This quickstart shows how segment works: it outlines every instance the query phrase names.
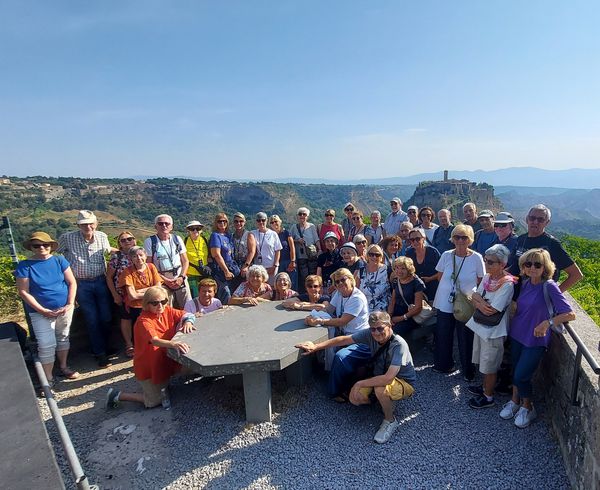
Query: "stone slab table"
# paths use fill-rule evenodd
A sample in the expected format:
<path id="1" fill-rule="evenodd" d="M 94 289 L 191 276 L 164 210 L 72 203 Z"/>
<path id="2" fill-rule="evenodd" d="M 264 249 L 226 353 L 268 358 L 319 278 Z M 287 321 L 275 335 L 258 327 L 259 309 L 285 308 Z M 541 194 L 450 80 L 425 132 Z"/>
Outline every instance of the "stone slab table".
<path id="1" fill-rule="evenodd" d="M 195 325 L 196 330 L 189 334 L 178 333 L 174 339 L 185 341 L 190 347 L 190 352 L 182 356 L 171 349 L 168 355 L 196 373 L 206 376 L 242 375 L 243 382 L 246 417 L 248 422 L 271 421 L 271 372 L 286 369 L 288 383 L 303 383 L 310 365 L 310 359 L 301 356 L 299 350 L 293 346 L 302 341 L 318 342 L 327 339 L 327 329 L 323 327 L 307 327 L 304 323 L 304 319 L 309 313 L 305 311 L 289 311 L 284 309 L 279 301 L 262 302 L 256 306 L 231 306 L 196 319 Z"/>

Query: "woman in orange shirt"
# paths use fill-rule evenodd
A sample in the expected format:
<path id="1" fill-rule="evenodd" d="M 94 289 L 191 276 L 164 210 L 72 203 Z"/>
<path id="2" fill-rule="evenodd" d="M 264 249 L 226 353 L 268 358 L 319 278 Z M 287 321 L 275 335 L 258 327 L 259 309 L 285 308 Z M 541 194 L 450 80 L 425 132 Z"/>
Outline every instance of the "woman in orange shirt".
<path id="1" fill-rule="evenodd" d="M 155 266 L 151 263 L 146 263 L 146 253 L 143 247 L 135 246 L 128 251 L 129 260 L 131 261 L 131 265 L 122 272 L 119 278 L 118 287 L 123 290 L 125 297 L 125 305 L 128 310 L 131 322 L 128 332 L 122 331 L 126 344 L 126 356 L 133 357 L 134 353 L 131 326 L 134 325 L 142 310 L 142 299 L 146 291 L 149 287 L 161 285 L 161 279 Z"/>
<path id="2" fill-rule="evenodd" d="M 172 340 L 177 332 L 190 333 L 194 328 L 193 324 L 195 320 L 194 315 L 168 306 L 167 292 L 161 287 L 154 286 L 147 289 L 142 300 L 143 310 L 134 326 L 135 343 L 134 366 L 135 377 L 142 387 L 142 393 L 125 393 L 110 387 L 108 391 L 106 401 L 106 409 L 117 408 L 119 401 L 130 401 L 143 403 L 148 409 L 162 404 L 166 408 L 170 407 L 167 388 L 171 376 L 177 373 L 182 366 L 167 356 L 167 349 L 174 349 L 183 354 L 189 352 L 189 345 L 179 340 Z"/>

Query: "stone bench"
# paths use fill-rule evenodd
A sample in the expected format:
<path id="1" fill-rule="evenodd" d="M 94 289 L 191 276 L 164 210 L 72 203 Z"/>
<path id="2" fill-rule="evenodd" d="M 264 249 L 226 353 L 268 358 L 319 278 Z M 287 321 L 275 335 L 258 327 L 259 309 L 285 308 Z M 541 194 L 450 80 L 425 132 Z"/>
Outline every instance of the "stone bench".
<path id="1" fill-rule="evenodd" d="M 190 352 L 183 356 L 171 349 L 168 355 L 192 371 L 204 376 L 242 375 L 243 381 L 246 416 L 248 422 L 271 421 L 271 383 L 270 372 L 287 369 L 286 373 L 289 383 L 304 383 L 311 360 L 301 356 L 299 350 L 293 346 L 303 341 L 318 342 L 327 339 L 327 329 L 323 327 L 305 327 L 304 318 L 309 314 L 305 311 L 289 311 L 284 309 L 279 301 L 261 303 L 256 306 L 231 306 L 196 319 L 195 325 L 196 330 L 189 334 L 178 333 L 174 338 L 186 342 L 190 347 Z"/>

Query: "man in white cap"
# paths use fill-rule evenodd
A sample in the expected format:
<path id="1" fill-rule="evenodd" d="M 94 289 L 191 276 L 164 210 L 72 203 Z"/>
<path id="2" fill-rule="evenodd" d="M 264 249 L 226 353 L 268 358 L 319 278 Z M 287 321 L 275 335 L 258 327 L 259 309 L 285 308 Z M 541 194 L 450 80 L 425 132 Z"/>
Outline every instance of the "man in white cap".
<path id="1" fill-rule="evenodd" d="M 347 217 L 342 220 L 341 224 L 345 237 L 347 237 L 353 225 L 352 216 L 355 210 L 355 206 L 351 202 L 347 202 L 343 209 Z"/>
<path id="2" fill-rule="evenodd" d="M 402 209 L 402 202 L 399 197 L 395 197 L 390 200 L 390 204 L 391 212 L 387 217 L 383 225 L 385 236 L 399 235 L 400 226 L 402 223 L 408 220 L 408 216 Z"/>
<path id="3" fill-rule="evenodd" d="M 180 236 L 171 233 L 173 229 L 173 220 L 171 216 L 166 214 L 161 214 L 155 217 L 154 225 L 157 233 L 147 238 L 144 242 L 148 262 L 156 266 L 163 283 L 169 294 L 169 302 L 178 309 L 184 309 L 186 302 L 192 299 L 189 287 L 186 279 L 189 266 L 186 247 Z"/>
<path id="4" fill-rule="evenodd" d="M 204 226 L 199 220 L 192 220 L 186 226 L 188 236 L 184 239 L 189 265 L 187 276 L 188 281 L 192 298 L 198 297 L 198 284 L 201 279 L 211 276 L 211 271 L 208 264 L 209 249 L 207 239 L 201 234 Z"/>
<path id="5" fill-rule="evenodd" d="M 79 230 L 65 233 L 59 237 L 59 245 L 57 252 L 63 254 L 69 263 L 77 282 L 76 300 L 83 314 L 90 341 L 92 351 L 97 359 L 99 367 L 106 367 L 110 365 L 108 356 L 114 354 L 108 347 L 112 323 L 112 296 L 106 284 L 106 265 L 104 253 L 117 251 L 110 246 L 107 234 L 97 231 L 98 222 L 96 215 L 90 210 L 80 210 L 77 217 L 77 225 Z"/>
<path id="6" fill-rule="evenodd" d="M 496 242 L 507 247 L 512 254 L 515 251 L 517 243 L 517 236 L 514 230 L 514 219 L 510 212 L 499 212 L 494 221 L 494 230 L 498 238 Z M 512 265 L 509 258 L 507 265 L 507 269 Z"/>

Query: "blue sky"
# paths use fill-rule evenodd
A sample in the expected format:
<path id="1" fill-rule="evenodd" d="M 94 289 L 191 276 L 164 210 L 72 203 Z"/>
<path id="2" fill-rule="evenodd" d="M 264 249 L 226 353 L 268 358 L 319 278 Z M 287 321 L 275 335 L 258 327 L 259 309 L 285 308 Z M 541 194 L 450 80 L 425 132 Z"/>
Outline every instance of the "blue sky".
<path id="1" fill-rule="evenodd" d="M 531 166 L 549 169 L 600 168 L 599 47 L 600 3 L 576 1 L 251 1 L 10 1 L 0 0 L 0 173 L 11 175 L 51 175 L 121 177 L 136 175 L 176 175 L 259 180 L 288 177 L 350 178 L 410 175 L 426 171 L 484 169 Z"/>

